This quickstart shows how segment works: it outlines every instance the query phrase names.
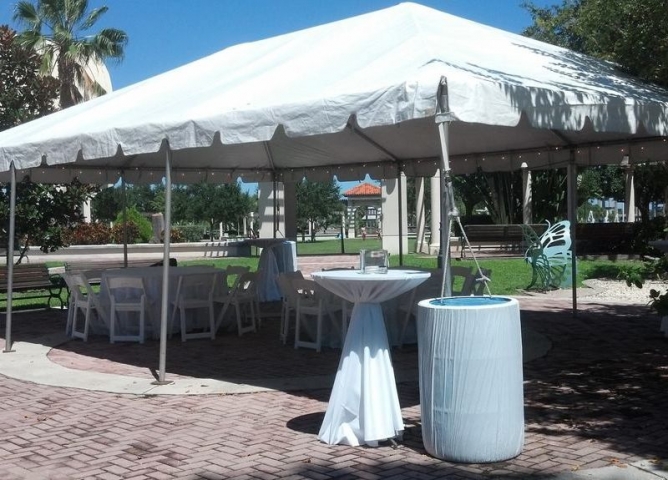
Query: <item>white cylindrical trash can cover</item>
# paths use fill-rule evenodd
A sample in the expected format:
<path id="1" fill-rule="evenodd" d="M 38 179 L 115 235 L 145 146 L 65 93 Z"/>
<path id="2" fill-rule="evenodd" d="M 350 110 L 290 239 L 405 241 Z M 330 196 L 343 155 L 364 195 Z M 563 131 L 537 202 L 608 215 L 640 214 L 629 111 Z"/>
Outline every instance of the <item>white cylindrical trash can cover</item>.
<path id="1" fill-rule="evenodd" d="M 524 438 L 523 377 L 521 330 L 518 301 L 505 297 L 450 297 L 450 298 L 422 300 L 418 305 L 419 375 L 423 442 L 428 453 L 438 458 L 460 462 L 493 462 L 511 458 L 521 454 Z"/>

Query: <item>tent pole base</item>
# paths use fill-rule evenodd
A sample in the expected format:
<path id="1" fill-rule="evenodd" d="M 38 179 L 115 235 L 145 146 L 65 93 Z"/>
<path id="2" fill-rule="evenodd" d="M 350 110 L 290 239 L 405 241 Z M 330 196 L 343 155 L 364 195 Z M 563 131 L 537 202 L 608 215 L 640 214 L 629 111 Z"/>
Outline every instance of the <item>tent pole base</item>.
<path id="1" fill-rule="evenodd" d="M 156 381 L 151 382 L 152 385 L 161 386 L 167 385 L 174 384 L 174 381 L 170 381 L 166 380 L 162 381 L 158 380 L 154 380 Z"/>

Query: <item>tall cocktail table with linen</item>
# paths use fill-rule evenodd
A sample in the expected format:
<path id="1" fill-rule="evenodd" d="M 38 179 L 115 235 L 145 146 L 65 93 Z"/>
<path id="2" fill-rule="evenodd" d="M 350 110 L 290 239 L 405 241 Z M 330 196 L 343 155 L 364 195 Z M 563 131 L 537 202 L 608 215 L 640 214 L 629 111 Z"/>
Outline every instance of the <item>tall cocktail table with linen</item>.
<path id="1" fill-rule="evenodd" d="M 336 377 L 325 416 L 318 438 L 327 444 L 345 444 L 356 446 L 361 444 L 376 445 L 378 441 L 399 437 L 404 429 L 390 354 L 387 334 L 380 303 L 388 300 L 416 287 L 431 275 L 426 272 L 403 270 L 391 270 L 384 274 L 368 274 L 349 270 L 318 272 L 312 274 L 313 279 L 329 291 L 354 303 L 351 319 Z"/>
<path id="2" fill-rule="evenodd" d="M 296 242 L 283 239 L 276 239 L 263 238 L 259 239 L 246 240 L 245 244 L 256 246 L 262 248 L 262 252 L 259 259 L 258 266 L 259 275 L 258 282 L 258 298 L 260 302 L 278 301 L 282 299 L 281 293 L 277 279 L 279 273 L 292 272 L 297 270 Z"/>

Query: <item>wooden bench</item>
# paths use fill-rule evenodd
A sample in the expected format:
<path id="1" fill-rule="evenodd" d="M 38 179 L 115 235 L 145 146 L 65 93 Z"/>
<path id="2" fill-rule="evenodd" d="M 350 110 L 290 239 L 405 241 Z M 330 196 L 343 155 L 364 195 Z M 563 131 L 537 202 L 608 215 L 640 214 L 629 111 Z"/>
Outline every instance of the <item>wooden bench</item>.
<path id="1" fill-rule="evenodd" d="M 461 258 L 465 258 L 467 251 L 466 238 L 467 238 L 472 250 L 480 251 L 484 248 L 499 251 L 518 252 L 525 248 L 522 227 L 520 224 L 470 224 L 464 226 L 465 239 L 463 234 L 460 238 L 460 248 Z M 546 230 L 546 224 L 534 224 L 530 225 L 539 236 Z"/>
<path id="2" fill-rule="evenodd" d="M 13 275 L 12 292 L 27 292 L 27 295 L 21 295 L 20 299 L 47 298 L 47 308 L 50 308 L 50 303 L 51 299 L 57 299 L 60 303 L 61 309 L 65 306 L 61 297 L 61 293 L 64 285 L 60 276 L 50 274 L 49 270 L 45 264 L 24 264 L 14 266 Z M 0 293 L 7 295 L 8 271 L 7 266 L 0 266 Z M 20 298 L 12 298 L 17 300 Z"/>
<path id="3" fill-rule="evenodd" d="M 632 253 L 633 249 L 632 242 L 638 227 L 637 223 L 621 223 L 580 223 L 576 225 L 577 254 L 609 254 Z"/>

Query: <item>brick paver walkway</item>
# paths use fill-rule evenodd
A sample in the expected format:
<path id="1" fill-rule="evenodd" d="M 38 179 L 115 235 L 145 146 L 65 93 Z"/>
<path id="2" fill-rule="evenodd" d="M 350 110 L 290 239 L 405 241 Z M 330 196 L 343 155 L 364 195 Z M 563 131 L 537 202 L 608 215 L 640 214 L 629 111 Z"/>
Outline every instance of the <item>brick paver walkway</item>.
<path id="1" fill-rule="evenodd" d="M 409 377 L 398 386 L 406 432 L 398 447 L 386 443 L 377 448 L 322 445 L 316 437 L 327 404 L 329 388 L 228 395 L 133 396 L 38 385 L 0 376 L 0 479 L 200 479 L 347 478 L 436 479 L 541 478 L 548 474 L 613 465 L 620 466 L 643 459 L 668 460 L 668 340 L 658 332 L 658 320 L 641 307 L 583 304 L 577 318 L 572 317 L 569 300 L 538 297 L 520 299 L 523 326 L 547 336 L 554 344 L 548 355 L 525 364 L 525 391 L 526 439 L 523 454 L 512 460 L 489 464 L 456 464 L 432 458 L 424 450 L 421 438 L 418 382 Z M 341 351 L 326 349 L 320 354 L 279 344 L 276 322 L 267 319 L 262 332 L 241 337 L 229 333 L 216 340 L 170 341 L 168 348 L 168 377 L 185 376 L 254 382 L 282 376 L 333 375 Z M 88 343 L 72 340 L 51 351 L 50 360 L 72 367 L 149 377 L 157 366 L 157 343 L 109 345 L 105 338 L 92 338 Z M 64 312 L 15 313 L 14 340 L 31 341 L 46 333 L 64 329 Z M 417 348 L 409 347 L 392 352 L 396 370 L 405 374 L 417 370 Z"/>

